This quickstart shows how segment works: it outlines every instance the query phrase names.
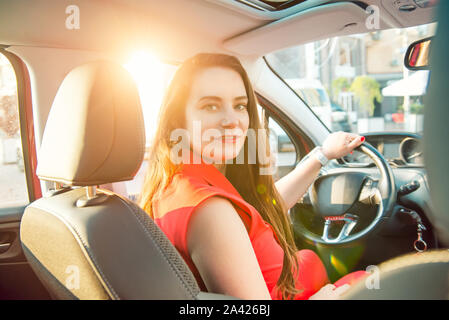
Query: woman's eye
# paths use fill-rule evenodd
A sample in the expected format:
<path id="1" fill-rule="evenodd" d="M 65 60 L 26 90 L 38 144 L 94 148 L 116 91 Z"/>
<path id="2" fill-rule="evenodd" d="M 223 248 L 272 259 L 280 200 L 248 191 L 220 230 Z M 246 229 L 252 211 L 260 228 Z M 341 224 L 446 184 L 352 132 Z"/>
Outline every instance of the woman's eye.
<path id="1" fill-rule="evenodd" d="M 212 104 L 208 105 L 206 105 L 202 108 L 209 111 L 214 111 L 218 109 L 218 107 L 216 105 Z"/>
<path id="2" fill-rule="evenodd" d="M 236 106 L 236 108 L 237 110 L 242 111 L 246 109 L 247 107 L 247 106 L 243 104 L 240 104 Z"/>

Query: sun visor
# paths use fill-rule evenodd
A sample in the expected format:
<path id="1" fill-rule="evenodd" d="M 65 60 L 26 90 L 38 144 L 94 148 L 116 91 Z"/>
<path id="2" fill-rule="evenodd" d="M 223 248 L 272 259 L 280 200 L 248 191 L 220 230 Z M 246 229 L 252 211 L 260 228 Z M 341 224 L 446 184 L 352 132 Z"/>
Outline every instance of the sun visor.
<path id="1" fill-rule="evenodd" d="M 331 37 L 365 32 L 370 31 L 368 27 L 373 27 L 386 28 L 385 22 L 378 20 L 378 26 L 376 25 L 377 12 L 380 19 L 382 15 L 378 12 L 371 10 L 366 10 L 355 4 L 350 2 L 335 3 L 312 8 L 306 10 L 268 24 L 228 39 L 223 44 L 226 49 L 239 54 L 248 55 L 262 55 L 288 47 L 322 39 L 326 39 Z"/>

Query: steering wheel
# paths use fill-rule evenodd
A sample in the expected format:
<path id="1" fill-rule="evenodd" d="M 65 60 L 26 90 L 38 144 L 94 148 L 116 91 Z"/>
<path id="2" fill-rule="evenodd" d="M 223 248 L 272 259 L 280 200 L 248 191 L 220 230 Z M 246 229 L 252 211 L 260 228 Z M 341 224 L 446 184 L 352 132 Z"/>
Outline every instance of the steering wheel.
<path id="1" fill-rule="evenodd" d="M 371 232 L 378 226 L 382 219 L 390 213 L 395 203 L 396 197 L 396 192 L 393 174 L 390 166 L 383 156 L 374 147 L 366 143 L 364 143 L 354 150 L 356 150 L 365 154 L 372 159 L 375 165 L 380 170 L 380 179 L 375 179 L 369 174 L 358 171 L 348 171 L 325 174 L 317 178 L 310 189 L 309 194 L 312 206 L 315 212 L 323 217 L 325 222 L 322 235 L 319 236 L 309 230 L 301 223 L 300 219 L 295 223 L 295 227 L 299 228 L 302 235 L 307 239 L 315 243 L 328 244 L 342 244 L 356 241 Z M 354 234 L 350 234 L 356 225 L 359 217 L 350 211 L 357 202 L 362 202 L 371 206 L 378 206 L 377 213 L 372 222 L 364 229 Z M 329 234 L 331 224 L 337 221 L 345 222 L 337 237 L 331 238 Z"/>

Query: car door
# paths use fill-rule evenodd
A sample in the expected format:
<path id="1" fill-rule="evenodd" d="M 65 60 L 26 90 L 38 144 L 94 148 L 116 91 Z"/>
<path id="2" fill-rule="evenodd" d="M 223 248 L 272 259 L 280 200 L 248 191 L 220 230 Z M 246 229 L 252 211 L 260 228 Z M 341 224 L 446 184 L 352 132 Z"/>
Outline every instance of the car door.
<path id="1" fill-rule="evenodd" d="M 23 253 L 20 241 L 20 222 L 25 208 L 28 204 L 41 196 L 39 181 L 35 175 L 36 157 L 31 107 L 31 97 L 29 87 L 28 74 L 24 63 L 14 55 L 1 48 L 0 53 L 0 299 L 46 299 L 50 298 L 48 294 L 30 267 Z"/>

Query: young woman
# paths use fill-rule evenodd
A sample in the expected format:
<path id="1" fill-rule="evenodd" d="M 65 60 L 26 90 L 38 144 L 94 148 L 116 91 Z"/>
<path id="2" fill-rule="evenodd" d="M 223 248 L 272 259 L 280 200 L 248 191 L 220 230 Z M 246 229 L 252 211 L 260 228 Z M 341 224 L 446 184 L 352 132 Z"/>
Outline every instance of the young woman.
<path id="1" fill-rule="evenodd" d="M 141 206 L 156 222 L 175 246 L 194 274 L 201 289 L 245 299 L 316 299 L 336 298 L 349 287 L 348 283 L 366 274 L 362 272 L 352 273 L 331 286 L 322 262 L 312 250 L 297 250 L 287 212 L 302 197 L 316 177 L 321 167 L 320 159 L 315 153 L 275 184 L 269 172 L 270 151 L 267 134 L 258 134 L 262 128 L 259 120 L 255 95 L 247 74 L 237 58 L 221 54 L 199 54 L 184 62 L 177 71 L 166 94 L 159 116 L 159 123 L 150 153 L 149 166 L 140 200 Z M 354 134 L 340 132 L 330 134 L 319 151 L 322 158 L 333 159 L 346 155 L 363 142 L 364 138 Z"/>

